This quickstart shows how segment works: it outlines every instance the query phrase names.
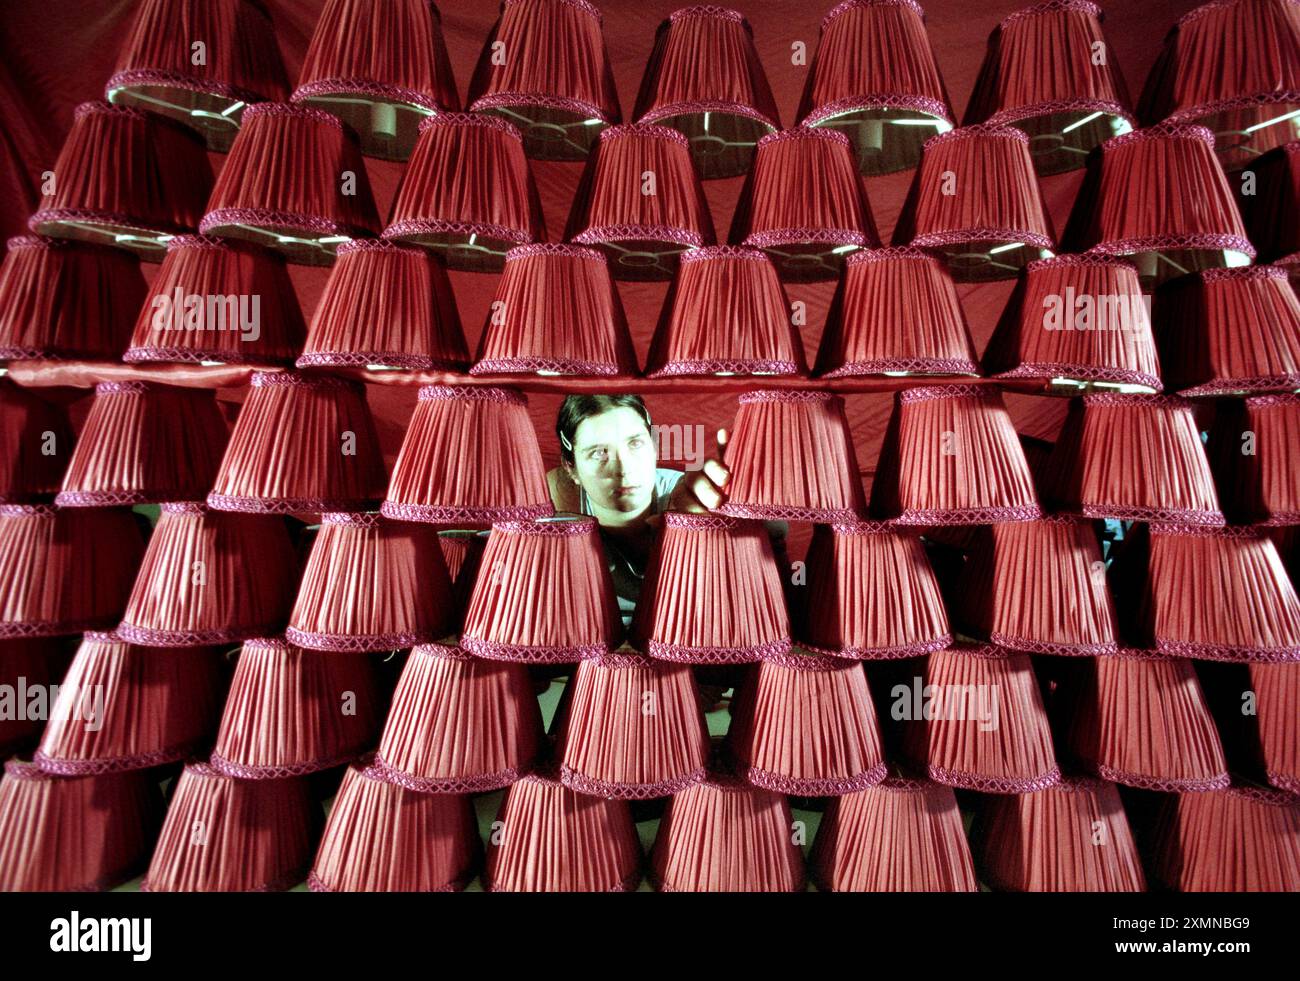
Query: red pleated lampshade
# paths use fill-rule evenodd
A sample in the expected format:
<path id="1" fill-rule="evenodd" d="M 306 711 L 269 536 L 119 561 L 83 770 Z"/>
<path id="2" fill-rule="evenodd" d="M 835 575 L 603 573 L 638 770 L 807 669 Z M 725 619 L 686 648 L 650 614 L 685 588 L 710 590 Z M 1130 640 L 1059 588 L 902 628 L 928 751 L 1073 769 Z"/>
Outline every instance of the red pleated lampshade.
<path id="1" fill-rule="evenodd" d="M 915 525 L 962 525 L 1034 520 L 1041 515 L 1028 465 L 1013 425 L 998 391 L 990 386 L 954 385 L 908 389 L 898 394 L 872 485 L 871 510 L 876 515 Z"/>
<path id="2" fill-rule="evenodd" d="M 988 50 L 965 116 L 965 122 L 1016 126 L 1030 136 L 1030 151 L 1039 175 L 1049 175 L 1082 167 L 1088 152 L 1110 137 L 1132 130 L 1137 122 L 1129 110 L 1128 93 L 1118 66 L 1113 63 L 1101 28 L 1102 10 L 1090 0 L 1045 0 L 1006 16 L 990 37 Z"/>
<path id="3" fill-rule="evenodd" d="M 375 767 L 355 764 L 347 768 L 330 812 L 308 881 L 311 892 L 451 892 L 462 890 L 475 875 L 476 854 L 481 847 L 471 799 L 464 795 L 416 793 L 386 782 Z"/>
<path id="4" fill-rule="evenodd" d="M 255 373 L 206 503 L 219 510 L 271 513 L 370 510 L 382 498 L 385 474 L 377 433 L 366 402 L 363 386 L 340 378 L 296 372 Z"/>
<path id="5" fill-rule="evenodd" d="M 1250 169 L 1256 176 L 1255 194 L 1239 198 L 1250 240 L 1258 250 L 1260 261 L 1276 263 L 1287 269 L 1293 281 L 1300 281 L 1300 140 L 1295 140 L 1262 156 L 1251 164 Z"/>
<path id="6" fill-rule="evenodd" d="M 175 649 L 136 647 L 110 633 L 88 632 L 50 708 L 50 718 L 34 760 L 43 771 L 64 776 L 78 776 L 148 768 L 183 759 L 210 744 L 220 715 L 224 672 L 222 652 L 211 648 Z"/>
<path id="7" fill-rule="evenodd" d="M 41 397 L 38 392 L 26 389 L 7 379 L 0 380 L 0 504 L 51 501 L 61 485 L 62 474 L 72 453 L 74 442 L 72 429 L 66 413 L 62 407 Z"/>
<path id="8" fill-rule="evenodd" d="M 968 126 L 932 137 L 925 142 L 924 152 L 893 233 L 894 244 L 928 249 L 943 256 L 956 280 L 965 282 L 1013 278 L 1029 261 L 1050 257 L 1058 248 L 1049 215 L 1044 207 L 1029 150 L 1029 137 L 1019 128 L 987 123 Z"/>
<path id="9" fill-rule="evenodd" d="M 1101 255 L 1062 255 L 1029 263 L 1004 310 L 982 358 L 984 370 L 999 380 L 1034 389 L 1061 392 L 1106 388 L 1147 393 L 1159 392 L 1162 386 L 1148 299 L 1142 293 L 1136 268 L 1125 260 Z"/>
<path id="10" fill-rule="evenodd" d="M 1185 14 L 1166 36 L 1164 47 L 1148 75 L 1139 106 L 1139 114 L 1146 125 L 1168 118 L 1173 121 L 1202 123 L 1215 133 L 1218 152 L 1225 169 L 1234 171 L 1250 162 L 1256 155 L 1300 136 L 1300 8 L 1291 0 L 1213 0 Z"/>
<path id="11" fill-rule="evenodd" d="M 268 7 L 259 0 L 142 0 L 105 89 L 105 98 L 114 103 L 130 105 L 179 120 L 204 136 L 210 148 L 225 152 L 237 132 L 245 104 L 283 98 L 289 90 Z"/>
<path id="12" fill-rule="evenodd" d="M 690 139 L 692 156 L 703 179 L 739 176 L 748 170 L 758 138 L 780 128 L 777 106 L 756 51 L 750 25 L 740 11 L 712 5 L 679 8 L 660 26 L 641 86 L 634 115 L 638 122 L 664 124 L 680 131 Z"/>
<path id="13" fill-rule="evenodd" d="M 185 235 L 171 238 L 162 265 L 139 312 L 130 346 L 122 359 L 128 362 L 213 362 L 275 366 L 292 362 L 303 342 L 306 326 L 284 263 L 275 253 L 210 237 Z"/>
<path id="14" fill-rule="evenodd" d="M 1250 678 L 1258 699 L 1260 745 L 1268 781 L 1272 786 L 1300 795 L 1300 746 L 1295 737 L 1295 721 L 1300 715 L 1300 665 L 1286 664 L 1250 664 Z"/>
<path id="15" fill-rule="evenodd" d="M 284 523 L 278 516 L 234 514 L 212 510 L 200 502 L 163 503 L 117 634 L 129 643 L 165 647 L 183 647 L 234 643 L 282 630 L 293 600 L 298 562 Z"/>
<path id="16" fill-rule="evenodd" d="M 132 324 L 148 291 L 137 260 L 130 252 L 105 246 L 32 236 L 9 238 L 8 250 L 0 270 L 0 359 L 11 360 L 43 358 L 118 361 L 129 342 Z"/>
<path id="17" fill-rule="evenodd" d="M 621 112 L 605 44 L 600 11 L 585 0 L 503 0 L 500 17 L 486 43 L 470 83 L 468 101 L 470 110 L 498 115 L 517 125 L 523 133 L 525 150 L 531 158 L 550 160 L 583 160 L 602 128 L 620 120 Z"/>
<path id="18" fill-rule="evenodd" d="M 439 638 L 452 627 L 455 611 L 451 594 L 451 581 L 433 528 L 420 524 L 390 521 L 374 513 L 325 513 L 304 572 L 285 636 L 291 643 L 321 651 L 370 652 L 398 650 Z"/>
<path id="19" fill-rule="evenodd" d="M 53 636 L 113 628 L 119 621 L 145 546 L 135 517 L 125 509 L 56 509 L 47 505 L 0 505 L 0 639 Z"/>
<path id="20" fill-rule="evenodd" d="M 1296 447 L 1300 445 L 1300 395 L 1269 395 L 1250 398 L 1237 402 L 1219 402 L 1209 437 L 1210 458 L 1226 511 L 1234 522 L 1258 523 L 1274 526 L 1300 525 L 1300 471 L 1295 462 Z"/>
<path id="21" fill-rule="evenodd" d="M 612 283 L 604 254 L 595 249 L 572 245 L 546 243 L 518 246 L 509 251 L 481 339 L 476 363 L 470 368 L 470 375 L 533 373 L 544 375 L 636 376 L 639 367 L 620 298 Z"/>
<path id="22" fill-rule="evenodd" d="M 32 232 L 49 237 L 79 239 L 126 248 L 154 261 L 161 259 L 166 240 L 173 234 L 197 229 L 212 184 L 212 172 L 202 140 L 180 124 L 139 109 L 89 101 L 76 107 L 73 125 L 55 163 L 52 193 L 46 194 L 27 224 Z"/>
<path id="23" fill-rule="evenodd" d="M 506 251 L 513 246 L 547 238 L 538 193 L 525 155 L 520 131 L 503 119 L 468 113 L 440 113 L 421 122 L 419 139 L 402 177 L 383 236 L 387 239 L 415 243 L 435 251 L 450 268 L 474 271 L 500 271 Z"/>
<path id="24" fill-rule="evenodd" d="M 1089 395 L 1073 402 L 1041 479 L 1045 501 L 1061 511 L 1093 518 L 1146 521 L 1176 521 L 1190 524 L 1221 525 L 1224 519 L 1189 401 L 1177 397 L 1104 393 Z"/>
<path id="25" fill-rule="evenodd" d="M 514 390 L 502 388 L 423 386 L 397 460 L 382 509 L 384 516 L 401 520 L 443 523 L 525 520 L 554 514 L 535 430 L 527 410 L 527 398 Z"/>
<path id="26" fill-rule="evenodd" d="M 856 520 L 864 510 L 861 480 L 842 398 L 825 391 L 770 390 L 746 393 L 739 397 L 740 410 L 724 456 L 732 474 L 726 488 L 728 501 L 718 510 L 732 517 L 823 522 Z"/>
<path id="27" fill-rule="evenodd" d="M 233 780 L 206 763 L 188 763 L 177 781 L 141 890 L 152 892 L 282 892 L 303 881 L 308 871 L 321 817 L 318 805 L 313 801 L 308 782 L 301 779 L 267 780 Z"/>
<path id="28" fill-rule="evenodd" d="M 678 254 L 690 248 L 715 244 L 715 233 L 711 213 L 690 154 L 688 138 L 667 126 L 648 124 L 622 124 L 602 131 L 597 145 L 589 156 L 570 213 L 565 235 L 568 241 L 604 248 L 611 260 L 610 273 L 617 279 L 658 280 L 672 279 Z"/>
<path id="29" fill-rule="evenodd" d="M 384 779 L 412 791 L 431 794 L 488 792 L 513 783 L 529 770 L 537 757 L 542 739 L 541 716 L 527 668 L 522 664 L 477 659 L 457 645 L 427 644 L 413 648 L 396 689 L 374 763 Z"/>
<path id="30" fill-rule="evenodd" d="M 458 371 L 466 369 L 470 359 L 450 281 L 442 265 L 424 250 L 380 240 L 354 240 L 339 246 L 337 259 L 314 312 L 298 367 L 341 366 Z"/>
<path id="31" fill-rule="evenodd" d="M 418 137 L 418 125 L 426 116 L 460 106 L 442 31 L 441 16 L 433 0 L 328 0 L 317 21 L 291 101 L 313 105 L 339 117 L 358 135 L 363 153 L 386 160 L 406 160 Z"/>
<path id="32" fill-rule="evenodd" d="M 288 261 L 311 265 L 331 265 L 339 244 L 352 238 L 378 235 L 380 224 L 357 139 L 334 115 L 306 106 L 282 103 L 260 103 L 245 109 L 243 125 L 214 187 L 199 229 L 206 235 L 244 239 L 282 253 Z"/>
<path id="33" fill-rule="evenodd" d="M 740 663 L 757 661 L 767 654 L 789 651 L 790 626 L 778 570 L 767 531 L 757 522 L 711 514 L 667 512 L 652 553 L 629 630 L 630 643 L 639 650 L 663 660 L 693 663 Z"/>
<path id="34" fill-rule="evenodd" d="M 147 862 L 150 847 L 163 812 L 156 781 L 145 773 L 132 772 L 68 778 L 43 773 L 35 764 L 12 759 L 4 763 L 4 777 L 0 781 L 0 890 L 7 892 L 95 892 L 109 890 L 133 878 Z"/>
<path id="35" fill-rule="evenodd" d="M 904 247 L 864 250 L 850 254 L 845 261 L 845 269 L 824 328 L 815 369 L 817 377 L 832 378 L 864 376 L 975 375 L 979 373 L 967 324 L 952 279 L 942 262 L 920 250 Z"/>
<path id="36" fill-rule="evenodd" d="M 952 789 L 930 781 L 891 776 L 878 785 L 829 800 L 809 857 L 811 873 L 821 891 L 866 892 L 976 892 L 978 888 L 961 815 Z"/>
<path id="37" fill-rule="evenodd" d="M 1164 123 L 1111 138 L 1102 144 L 1100 153 L 1091 157 L 1083 183 L 1072 210 L 1063 240 L 1068 251 L 1127 256 L 1137 265 L 1144 287 L 1152 286 L 1179 275 L 1208 268 L 1248 265 L 1256 250 L 1249 242 L 1226 178 L 1214 155 L 1215 137 L 1204 127 Z"/>
<path id="38" fill-rule="evenodd" d="M 96 385 L 94 400 L 81 430 L 56 503 L 64 507 L 100 507 L 201 499 L 212 484 L 228 433 L 213 390 L 177 387 L 144 382 L 101 382 Z"/>
<path id="39" fill-rule="evenodd" d="M 820 38 L 798 113 L 803 126 L 832 127 L 845 132 L 853 142 L 861 171 L 866 174 L 886 174 L 914 167 L 921 157 L 923 142 L 932 134 L 952 129 L 954 116 L 926 29 L 923 10 L 917 0 L 845 0 L 831 9 L 822 21 Z"/>
<path id="40" fill-rule="evenodd" d="M 10 686 L 16 694 L 25 686 L 29 697 L 41 686 L 58 686 L 71 662 L 81 638 L 58 638 L 0 639 L 0 685 Z M 46 724 L 45 713 L 15 712 L 0 717 L 0 754 L 6 758 L 19 755 L 29 758 L 31 752 L 39 742 Z M 26 700 L 19 694 L 18 705 Z"/>
<path id="41" fill-rule="evenodd" d="M 457 627 L 463 626 L 463 619 L 477 576 L 490 533 L 486 531 L 464 530 L 445 530 L 437 532 L 439 543 L 452 583 L 452 593 Z"/>

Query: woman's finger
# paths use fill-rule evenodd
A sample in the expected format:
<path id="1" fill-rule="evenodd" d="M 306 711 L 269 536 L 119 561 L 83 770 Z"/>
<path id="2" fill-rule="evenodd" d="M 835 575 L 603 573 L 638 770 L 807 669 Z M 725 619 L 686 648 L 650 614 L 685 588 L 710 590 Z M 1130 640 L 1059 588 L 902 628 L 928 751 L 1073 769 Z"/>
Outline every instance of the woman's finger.
<path id="1" fill-rule="evenodd" d="M 705 473 L 713 484 L 720 488 L 725 487 L 730 478 L 730 471 L 720 461 L 713 459 L 705 461 L 703 468 L 704 475 Z"/>
<path id="2" fill-rule="evenodd" d="M 691 488 L 697 500 L 708 510 L 713 510 L 720 506 L 724 500 L 723 496 L 708 477 L 700 473 L 692 481 Z"/>

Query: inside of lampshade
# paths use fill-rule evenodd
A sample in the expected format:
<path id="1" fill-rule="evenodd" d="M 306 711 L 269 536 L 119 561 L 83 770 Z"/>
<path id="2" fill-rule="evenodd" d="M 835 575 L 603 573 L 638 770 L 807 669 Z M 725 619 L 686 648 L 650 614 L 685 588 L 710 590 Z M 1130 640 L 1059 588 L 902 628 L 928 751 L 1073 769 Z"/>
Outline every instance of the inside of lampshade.
<path id="1" fill-rule="evenodd" d="M 1014 278 L 1029 262 L 1053 257 L 1053 251 L 1017 241 L 980 241 L 963 243 L 947 246 L 937 246 L 933 250 L 944 257 L 954 281 L 964 283 L 993 281 Z"/>
<path id="2" fill-rule="evenodd" d="M 1142 289 L 1147 290 L 1174 278 L 1208 269 L 1245 267 L 1251 264 L 1251 258 L 1244 253 L 1234 250 L 1188 248 L 1149 250 L 1125 254 L 1137 267 Z"/>
<path id="3" fill-rule="evenodd" d="M 520 243 L 506 240 L 481 233 L 469 233 L 429 230 L 413 231 L 399 236 L 392 236 L 393 240 L 424 247 L 432 251 L 441 258 L 449 269 L 476 272 L 498 272 L 504 267 L 506 252 Z"/>
<path id="4" fill-rule="evenodd" d="M 338 92 L 312 96 L 301 100 L 302 104 L 313 106 L 331 114 L 343 121 L 358 137 L 363 154 L 373 158 L 394 161 L 405 161 L 409 158 L 418 138 L 420 122 L 434 114 L 429 108 L 398 100 L 389 99 L 358 93 Z"/>
<path id="5" fill-rule="evenodd" d="M 1088 110 L 1084 109 L 1038 115 L 1016 120 L 1010 123 L 1029 135 L 1029 149 L 1037 173 L 1041 176 L 1054 175 L 1083 167 L 1090 152 L 1106 140 L 1131 131 L 1133 125 L 1122 116 L 1102 110 Z"/>
<path id="6" fill-rule="evenodd" d="M 869 176 L 889 174 L 912 168 L 919 163 L 925 141 L 938 134 L 947 132 L 953 128 L 947 120 L 918 110 L 868 106 L 849 110 L 819 119 L 808 125 L 837 129 L 847 136 L 854 148 L 860 171 Z"/>
<path id="7" fill-rule="evenodd" d="M 846 256 L 862 247 L 855 244 L 841 244 L 814 242 L 793 242 L 786 244 L 763 246 L 763 250 L 777 267 L 783 280 L 798 283 L 815 282 L 838 279 Z"/>
<path id="8" fill-rule="evenodd" d="M 659 240 L 639 239 L 595 241 L 593 237 L 589 244 L 602 250 L 607 256 L 610 274 L 614 279 L 628 281 L 668 281 L 672 279 L 678 265 L 678 258 L 681 253 L 688 250 L 689 246 L 678 243 Z"/>
<path id="9" fill-rule="evenodd" d="M 593 117 L 588 113 L 529 103 L 514 104 L 494 104 L 490 106 L 475 106 L 475 110 L 502 117 L 520 129 L 523 134 L 526 157 L 539 160 L 583 161 L 602 130 L 609 124 L 606 120 Z"/>
<path id="10" fill-rule="evenodd" d="M 167 252 L 167 244 L 174 235 L 162 231 L 86 218 L 75 219 L 53 219 L 40 221 L 33 230 L 36 234 L 53 238 L 72 239 L 125 249 L 148 261 L 161 262 Z"/>
<path id="11" fill-rule="evenodd" d="M 689 140 L 692 157 L 702 179 L 719 179 L 747 174 L 759 139 L 775 130 L 771 125 L 750 115 L 721 111 L 692 112 L 657 116 L 643 120 L 669 127 L 683 133 Z"/>
<path id="12" fill-rule="evenodd" d="M 1300 138 L 1300 101 L 1257 104 L 1226 109 L 1196 118 L 1194 122 L 1209 128 L 1215 134 L 1215 151 L 1225 171 L 1230 172 L 1243 168 L 1258 155 Z"/>
<path id="13" fill-rule="evenodd" d="M 319 234 L 305 228 L 267 227 L 232 222 L 228 224 L 215 225 L 205 229 L 205 233 L 219 237 L 230 237 L 252 242 L 282 254 L 289 262 L 303 265 L 328 266 L 333 264 L 338 245 L 351 240 L 349 236 L 333 234 Z"/>
<path id="14" fill-rule="evenodd" d="M 169 117 L 198 132 L 204 139 L 209 149 L 223 153 L 229 150 L 239 130 L 243 111 L 248 103 L 232 97 L 188 88 L 155 84 L 134 84 L 110 90 L 107 95 L 108 102 L 119 105 L 132 106 Z"/>

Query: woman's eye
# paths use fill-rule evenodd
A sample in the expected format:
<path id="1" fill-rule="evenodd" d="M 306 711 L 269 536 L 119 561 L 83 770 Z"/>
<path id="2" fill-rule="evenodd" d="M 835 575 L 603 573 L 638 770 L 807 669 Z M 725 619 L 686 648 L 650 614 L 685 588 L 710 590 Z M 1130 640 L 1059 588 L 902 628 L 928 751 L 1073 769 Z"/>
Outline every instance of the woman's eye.
<path id="1" fill-rule="evenodd" d="M 632 449 L 640 449 L 644 444 L 644 438 L 638 436 L 631 439 L 628 444 Z"/>

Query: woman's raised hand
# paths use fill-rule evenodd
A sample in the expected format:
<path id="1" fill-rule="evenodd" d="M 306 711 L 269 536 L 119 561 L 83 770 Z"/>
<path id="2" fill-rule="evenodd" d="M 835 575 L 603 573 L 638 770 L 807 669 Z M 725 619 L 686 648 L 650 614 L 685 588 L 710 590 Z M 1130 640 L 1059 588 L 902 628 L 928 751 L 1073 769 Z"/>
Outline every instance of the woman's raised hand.
<path id="1" fill-rule="evenodd" d="M 699 512 L 715 510 L 726 501 L 726 486 L 730 479 L 730 472 L 721 459 L 730 433 L 724 428 L 717 432 L 718 454 L 707 459 L 700 470 L 686 473 L 677 483 L 669 499 L 668 510 Z"/>

